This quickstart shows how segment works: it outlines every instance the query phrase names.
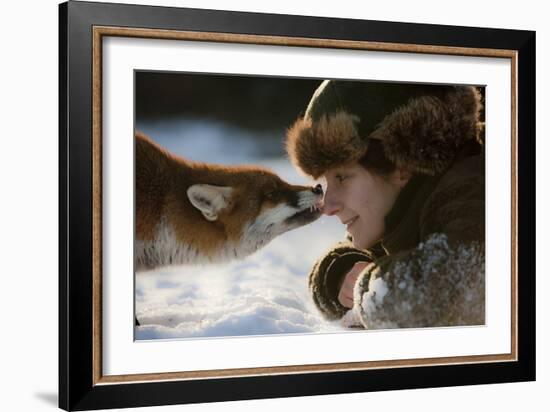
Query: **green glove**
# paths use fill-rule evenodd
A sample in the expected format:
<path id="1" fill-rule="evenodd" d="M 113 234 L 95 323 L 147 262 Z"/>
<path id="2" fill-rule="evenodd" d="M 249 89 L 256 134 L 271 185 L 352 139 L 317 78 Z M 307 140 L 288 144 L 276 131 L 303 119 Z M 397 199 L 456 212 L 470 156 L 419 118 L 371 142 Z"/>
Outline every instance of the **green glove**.
<path id="1" fill-rule="evenodd" d="M 343 242 L 338 244 L 317 261 L 312 270 L 309 276 L 309 288 L 315 304 L 326 319 L 333 320 L 339 319 L 349 310 L 339 302 L 338 297 L 339 291 L 345 276 L 352 268 L 356 262 L 363 261 L 370 262 L 374 261 L 374 256 L 370 252 L 353 248 L 350 243 Z"/>

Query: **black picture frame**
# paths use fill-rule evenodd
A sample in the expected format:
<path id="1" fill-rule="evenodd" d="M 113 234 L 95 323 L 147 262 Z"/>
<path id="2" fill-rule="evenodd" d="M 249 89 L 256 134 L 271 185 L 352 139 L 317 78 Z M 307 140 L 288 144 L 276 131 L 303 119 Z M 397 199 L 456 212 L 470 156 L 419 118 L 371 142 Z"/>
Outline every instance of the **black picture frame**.
<path id="1" fill-rule="evenodd" d="M 282 15 L 69 1 L 59 5 L 59 309 L 59 407 L 66 410 L 83 410 L 314 395 L 526 381 L 535 380 L 535 93 L 535 32 L 527 31 Z M 292 38 L 320 39 L 399 44 L 512 51 L 516 55 L 517 125 L 517 346 L 517 360 L 473 363 L 341 371 L 333 371 L 159 381 L 98 384 L 94 350 L 94 281 L 92 263 L 99 252 L 95 249 L 93 160 L 93 39 L 95 26 L 220 33 Z"/>

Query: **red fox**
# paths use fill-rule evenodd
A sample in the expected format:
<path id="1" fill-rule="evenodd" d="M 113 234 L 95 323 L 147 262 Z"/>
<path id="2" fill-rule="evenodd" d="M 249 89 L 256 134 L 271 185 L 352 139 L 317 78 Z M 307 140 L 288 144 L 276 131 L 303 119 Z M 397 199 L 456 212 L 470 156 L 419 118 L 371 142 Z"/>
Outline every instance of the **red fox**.
<path id="1" fill-rule="evenodd" d="M 224 166 L 190 161 L 170 153 L 140 132 L 135 132 L 135 167 L 136 219 L 135 264 L 138 271 L 173 264 L 213 263 L 239 259 L 251 254 L 282 233 L 307 224 L 319 218 L 323 192 L 320 184 L 314 187 L 290 185 L 270 170 L 255 166 Z"/>

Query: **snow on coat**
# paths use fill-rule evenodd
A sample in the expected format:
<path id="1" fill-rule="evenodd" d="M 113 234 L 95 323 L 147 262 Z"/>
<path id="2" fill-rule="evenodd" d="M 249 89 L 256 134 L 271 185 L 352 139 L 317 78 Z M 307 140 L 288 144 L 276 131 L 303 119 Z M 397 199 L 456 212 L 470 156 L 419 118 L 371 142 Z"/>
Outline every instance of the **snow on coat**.
<path id="1" fill-rule="evenodd" d="M 414 250 L 401 253 L 391 258 L 372 265 L 362 273 L 354 289 L 354 311 L 358 314 L 364 327 L 368 329 L 470 325 L 482 325 L 485 320 L 485 272 L 483 243 L 476 242 L 451 244 L 446 234 L 433 234 L 425 242 L 421 242 Z"/>

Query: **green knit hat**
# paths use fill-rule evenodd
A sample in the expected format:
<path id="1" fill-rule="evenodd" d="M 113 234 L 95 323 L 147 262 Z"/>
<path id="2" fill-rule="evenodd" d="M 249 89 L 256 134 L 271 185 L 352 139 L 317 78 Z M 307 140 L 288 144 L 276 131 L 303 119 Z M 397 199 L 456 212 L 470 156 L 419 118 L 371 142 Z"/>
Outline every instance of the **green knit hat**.
<path id="1" fill-rule="evenodd" d="M 325 80 L 314 93 L 303 118 L 297 120 L 287 133 L 287 151 L 293 164 L 305 174 L 317 178 L 331 168 L 361 159 L 367 152 L 370 139 L 382 140 L 385 155 L 392 162 L 413 172 L 434 175 L 446 169 L 452 161 L 459 147 L 469 140 L 479 139 L 480 127 L 481 95 L 474 86 L 458 86 L 360 81 L 339 81 Z"/>

